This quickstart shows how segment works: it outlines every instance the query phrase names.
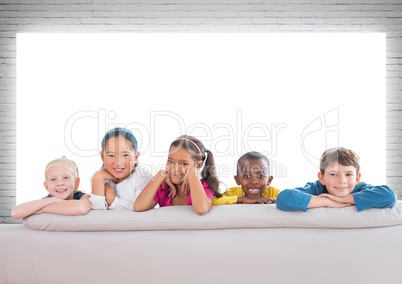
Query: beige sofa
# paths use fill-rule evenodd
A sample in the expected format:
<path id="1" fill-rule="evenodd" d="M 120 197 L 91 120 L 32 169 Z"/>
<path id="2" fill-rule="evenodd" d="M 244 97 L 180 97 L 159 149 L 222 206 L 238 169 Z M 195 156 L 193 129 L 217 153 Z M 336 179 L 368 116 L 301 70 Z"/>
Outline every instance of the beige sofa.
<path id="1" fill-rule="evenodd" d="M 321 208 L 311 209 L 306 212 L 284 212 L 277 209 L 275 205 L 230 205 L 213 207 L 208 214 L 199 217 L 189 206 L 182 206 L 159 208 L 141 213 L 126 211 L 92 211 L 84 216 L 62 216 L 50 214 L 35 215 L 25 219 L 23 225 L 9 224 L 0 226 L 0 283 L 20 283 L 24 284 L 47 283 L 51 284 L 62 283 L 210 283 L 365 283 L 402 283 L 402 202 L 398 201 L 392 209 L 371 209 L 358 213 L 354 207 L 338 209 Z"/>

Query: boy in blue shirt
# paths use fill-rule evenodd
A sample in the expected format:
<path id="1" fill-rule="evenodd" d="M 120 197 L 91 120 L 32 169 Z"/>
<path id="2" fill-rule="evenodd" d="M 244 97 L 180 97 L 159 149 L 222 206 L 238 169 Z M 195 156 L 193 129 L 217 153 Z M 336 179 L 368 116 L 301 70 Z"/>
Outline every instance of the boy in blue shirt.
<path id="1" fill-rule="evenodd" d="M 359 158 L 355 152 L 341 147 L 337 147 L 326 150 L 321 157 L 320 166 L 320 170 L 317 181 L 313 183 L 309 182 L 304 187 L 300 187 L 293 189 L 288 189 L 281 191 L 277 197 L 276 206 L 280 209 L 286 211 L 307 211 L 308 208 L 327 207 L 337 208 L 356 205 L 357 212 L 371 208 L 386 208 L 394 206 L 397 199 L 395 193 L 389 187 L 384 185 L 378 186 L 373 186 L 360 181 L 361 176 L 360 170 Z"/>

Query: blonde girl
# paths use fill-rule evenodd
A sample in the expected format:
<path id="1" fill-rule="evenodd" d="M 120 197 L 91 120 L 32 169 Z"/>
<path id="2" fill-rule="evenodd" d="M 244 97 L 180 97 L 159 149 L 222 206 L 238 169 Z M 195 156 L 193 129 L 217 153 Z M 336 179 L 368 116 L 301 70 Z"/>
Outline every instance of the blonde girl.
<path id="1" fill-rule="evenodd" d="M 50 161 L 45 168 L 45 179 L 44 186 L 49 194 L 44 198 L 37 200 L 26 202 L 14 207 L 11 212 L 11 216 L 16 219 L 21 219 L 33 214 L 47 213 L 51 213 L 63 215 L 85 215 L 91 208 L 89 201 L 89 195 L 82 192 L 78 189 L 80 181 L 78 169 L 77 165 L 71 160 L 63 157 Z"/>

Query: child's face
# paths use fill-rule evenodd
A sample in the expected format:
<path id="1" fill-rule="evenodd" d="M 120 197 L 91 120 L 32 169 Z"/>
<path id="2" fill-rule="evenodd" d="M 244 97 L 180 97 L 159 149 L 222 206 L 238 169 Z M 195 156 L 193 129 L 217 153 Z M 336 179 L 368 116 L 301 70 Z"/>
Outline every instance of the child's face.
<path id="1" fill-rule="evenodd" d="M 128 177 L 133 170 L 136 163 L 138 159 L 139 153 L 138 151 L 136 155 L 134 151 L 131 147 L 129 142 L 125 138 L 121 136 L 111 137 L 106 144 L 103 155 L 101 154 L 102 160 L 106 170 L 112 175 L 116 178 L 116 182 L 118 183 L 122 181 Z"/>
<path id="2" fill-rule="evenodd" d="M 72 199 L 75 188 L 77 188 L 79 184 L 79 178 L 75 178 L 75 177 L 68 166 L 63 164 L 53 166 L 48 169 L 46 175 L 46 179 L 44 183 L 44 186 L 51 196 L 60 198 L 65 199 Z"/>
<path id="3" fill-rule="evenodd" d="M 321 183 L 326 186 L 328 193 L 338 197 L 343 197 L 352 192 L 357 184 L 359 183 L 361 175 L 356 173 L 356 168 L 353 166 L 345 166 L 341 165 L 337 162 L 336 162 L 329 165 L 325 170 L 324 175 L 319 172 L 318 176 Z"/>
<path id="4" fill-rule="evenodd" d="M 168 159 L 166 165 L 166 169 L 170 177 L 171 181 L 175 184 L 181 184 L 186 177 L 187 174 L 190 167 L 195 167 L 196 165 L 195 161 L 193 160 L 191 155 L 185 148 L 179 147 L 172 147 L 169 152 Z"/>
<path id="5" fill-rule="evenodd" d="M 242 189 L 246 196 L 251 197 L 260 197 L 267 187 L 271 182 L 273 178 L 272 176 L 269 176 L 269 168 L 266 162 L 260 159 L 255 160 L 251 160 L 247 161 L 242 165 L 240 170 L 239 175 L 235 176 L 236 183 L 241 186 Z"/>

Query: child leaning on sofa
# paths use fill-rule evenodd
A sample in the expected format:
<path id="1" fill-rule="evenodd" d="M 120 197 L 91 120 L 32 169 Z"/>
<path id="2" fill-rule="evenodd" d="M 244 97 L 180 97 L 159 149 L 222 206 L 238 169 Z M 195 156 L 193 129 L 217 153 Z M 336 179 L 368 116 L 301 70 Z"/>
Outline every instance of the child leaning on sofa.
<path id="1" fill-rule="evenodd" d="M 52 160 L 45 166 L 45 177 L 44 186 L 49 195 L 41 199 L 25 202 L 14 207 L 11 212 L 11 216 L 15 219 L 21 219 L 33 214 L 50 213 L 62 215 L 84 215 L 91 210 L 91 206 L 88 200 L 90 196 L 79 190 L 80 179 L 77 165 L 71 160 L 64 157 Z"/>
<path id="2" fill-rule="evenodd" d="M 196 213 L 200 215 L 206 214 L 212 207 L 212 201 L 213 196 L 221 196 L 219 189 L 219 179 L 215 170 L 216 166 L 212 152 L 206 149 L 203 143 L 195 137 L 187 135 L 182 135 L 174 140 L 169 147 L 169 152 L 166 163 L 166 169 L 158 171 L 154 177 L 146 186 L 140 194 L 134 204 L 134 211 L 140 212 L 154 208 L 158 203 L 160 207 L 168 206 L 185 205 L 191 205 Z M 189 192 L 182 189 L 186 180 L 189 188 Z M 168 193 L 174 186 L 176 194 L 172 195 Z M 164 188 L 168 187 L 169 191 Z"/>
<path id="3" fill-rule="evenodd" d="M 123 128 L 117 127 L 108 131 L 104 136 L 101 143 L 101 149 L 100 156 L 103 164 L 101 169 L 94 173 L 92 180 L 92 189 L 91 196 L 89 200 L 93 209 L 104 210 L 133 210 L 133 204 L 137 197 L 143 189 L 153 177 L 145 171 L 139 166 L 138 161 L 140 154 L 138 150 L 138 143 L 134 134 L 130 130 Z"/>
<path id="4" fill-rule="evenodd" d="M 354 151 L 340 147 L 327 149 L 322 155 L 320 162 L 320 170 L 317 181 L 307 183 L 304 187 L 300 187 L 293 189 L 288 189 L 281 191 L 277 198 L 276 204 L 279 209 L 287 211 L 306 211 L 310 208 L 325 207 L 337 207 L 356 206 L 357 211 L 362 211 L 371 208 L 386 208 L 394 206 L 397 198 L 394 192 L 387 185 L 374 186 L 360 181 L 361 178 L 359 157 Z"/>
<path id="5" fill-rule="evenodd" d="M 268 158 L 259 152 L 254 151 L 248 152 L 240 157 L 237 163 L 237 171 L 234 178 L 238 186 L 229 188 L 225 193 L 223 193 L 221 198 L 213 197 L 213 205 L 234 204 L 238 203 L 243 204 L 271 204 L 275 203 L 275 199 L 280 191 L 274 187 L 270 186 L 273 178 L 270 174 L 270 166 Z"/>

